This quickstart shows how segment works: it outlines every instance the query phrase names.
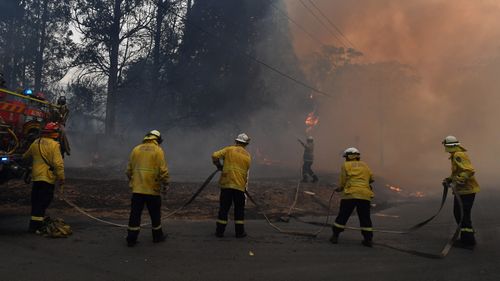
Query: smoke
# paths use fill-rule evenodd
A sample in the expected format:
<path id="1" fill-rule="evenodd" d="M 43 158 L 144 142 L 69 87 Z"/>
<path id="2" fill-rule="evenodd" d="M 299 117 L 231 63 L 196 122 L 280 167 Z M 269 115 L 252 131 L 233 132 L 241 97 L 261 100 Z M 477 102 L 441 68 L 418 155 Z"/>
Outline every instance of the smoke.
<path id="1" fill-rule="evenodd" d="M 152 128 L 129 128 L 121 139 L 103 139 L 74 146 L 83 156 L 78 160 L 68 160 L 75 165 L 87 166 L 93 161 L 102 166 L 109 160 L 122 174 L 131 148 L 140 142 L 147 130 L 161 129 L 165 140 L 163 145 L 174 181 L 202 179 L 213 169 L 210 158 L 212 152 L 232 143 L 238 133 L 246 132 L 252 139 L 249 149 L 253 158 L 251 179 L 269 176 L 293 176 L 300 171 L 302 149 L 296 139 L 306 136 L 304 121 L 308 113 L 313 110 L 320 116 L 319 125 L 309 132 L 315 137 L 316 159 L 314 167 L 321 174 L 338 172 L 342 160 L 341 153 L 346 147 L 357 146 L 377 176 L 394 185 L 428 191 L 427 187 L 437 189 L 442 178 L 450 174 L 448 157 L 440 143 L 446 135 L 455 134 L 468 149 L 480 183 L 484 185 L 493 182 L 498 161 L 500 132 L 497 128 L 500 82 L 497 77 L 500 70 L 500 5 L 493 1 L 466 1 L 424 0 L 420 1 L 384 0 L 346 1 L 334 0 L 313 0 L 365 55 L 348 61 L 335 53 L 339 50 L 324 48 L 288 22 L 279 12 L 269 6 L 269 15 L 259 19 L 260 40 L 255 55 L 261 60 L 302 81 L 307 81 L 333 96 L 329 97 L 317 95 L 265 68 L 260 69 L 260 83 L 264 83 L 260 97 L 271 96 L 268 103 L 250 116 L 226 116 L 215 126 L 207 128 L 165 126 L 151 124 Z M 283 1 L 290 16 L 326 44 L 340 47 L 339 42 L 310 16 L 298 1 Z M 95 150 L 100 152 L 99 160 L 95 160 Z"/>
<path id="2" fill-rule="evenodd" d="M 442 178 L 449 174 L 449 161 L 440 143 L 447 134 L 456 135 L 468 149 L 480 183 L 485 184 L 493 183 L 498 160 L 496 156 L 500 152 L 498 141 L 500 134 L 497 123 L 500 117 L 498 113 L 500 84 L 497 74 L 500 68 L 500 5 L 497 1 L 437 0 L 408 1 L 400 0 L 366 0 L 360 1 L 314 0 L 315 4 L 336 24 L 356 47 L 366 55 L 344 66 L 339 66 L 326 76 L 318 78 L 318 58 L 328 59 L 320 45 L 294 26 L 290 24 L 295 49 L 309 78 L 325 91 L 332 93 L 333 98 L 317 98 L 320 126 L 316 131 L 319 166 L 324 170 L 337 170 L 341 160 L 339 154 L 345 147 L 356 146 L 360 148 L 364 158 L 372 167 L 375 173 L 395 183 L 418 187 L 437 186 Z M 331 33 L 317 22 L 298 1 L 285 1 L 289 15 L 326 44 L 341 46 Z"/>

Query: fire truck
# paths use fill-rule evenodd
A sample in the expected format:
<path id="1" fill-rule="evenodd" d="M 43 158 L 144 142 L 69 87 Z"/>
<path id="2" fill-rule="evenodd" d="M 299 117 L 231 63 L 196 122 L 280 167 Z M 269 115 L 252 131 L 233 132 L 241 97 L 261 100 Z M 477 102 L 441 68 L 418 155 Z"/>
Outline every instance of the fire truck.
<path id="1" fill-rule="evenodd" d="M 47 101 L 39 95 L 34 95 L 30 88 L 21 92 L 14 92 L 6 89 L 0 88 L 0 185 L 11 179 L 24 177 L 28 182 L 30 172 L 27 164 L 23 162 L 22 155 L 29 147 L 32 142 L 38 137 L 44 125 L 52 119 L 53 112 L 57 111 L 58 106 Z"/>

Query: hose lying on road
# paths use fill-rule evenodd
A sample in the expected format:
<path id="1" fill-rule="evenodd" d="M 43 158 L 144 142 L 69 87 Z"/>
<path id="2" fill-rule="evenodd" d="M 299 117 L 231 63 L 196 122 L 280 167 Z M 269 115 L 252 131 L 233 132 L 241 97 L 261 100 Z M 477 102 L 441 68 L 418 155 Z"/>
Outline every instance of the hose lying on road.
<path id="1" fill-rule="evenodd" d="M 459 234 L 460 234 L 461 224 L 463 217 L 463 205 L 462 201 L 460 197 L 456 195 L 457 200 L 460 207 L 461 217 L 460 222 L 452 236 L 450 237 L 445 245 L 439 254 L 429 253 L 408 249 L 401 248 L 384 243 L 374 242 L 375 245 L 377 245 L 395 250 L 419 256 L 431 258 L 442 258 L 446 257 L 454 243 L 457 239 Z M 446 201 L 449 187 L 451 187 L 454 193 L 454 194 L 458 194 L 454 185 L 449 185 L 443 182 L 443 191 L 441 201 L 439 208 L 436 213 L 427 219 L 405 230 L 381 230 L 373 229 L 374 232 L 394 234 L 407 234 L 411 232 L 415 231 L 421 228 L 426 225 L 439 215 Z M 319 222 L 307 221 L 303 220 L 299 217 L 291 215 L 290 216 L 301 222 L 314 225 L 327 226 L 334 226 L 331 224 L 326 224 Z M 346 227 L 346 229 L 355 230 L 363 230 L 358 227 Z"/>
<path id="2" fill-rule="evenodd" d="M 209 176 L 191 197 L 188 201 L 186 201 L 183 205 L 164 216 L 162 216 L 162 221 L 163 221 L 179 212 L 191 204 L 206 187 L 211 181 L 218 171 L 217 169 Z M 98 222 L 106 224 L 113 226 L 127 228 L 129 225 L 116 223 L 95 217 L 85 210 L 81 208 L 63 196 L 61 199 L 80 213 L 89 218 Z M 150 223 L 145 223 L 140 225 L 142 227 L 150 225 Z"/>
<path id="3" fill-rule="evenodd" d="M 328 220 L 329 222 L 331 202 L 334 195 L 333 191 L 329 199 L 328 206 L 329 206 L 327 214 L 325 221 L 317 231 L 312 232 L 308 232 L 291 230 L 283 229 L 278 226 L 271 221 L 264 211 L 263 213 L 261 206 L 253 199 L 253 197 L 246 191 L 247 198 L 255 205 L 257 209 L 264 217 L 269 225 L 277 231 L 277 232 L 285 234 L 315 238 L 320 234 L 327 225 L 329 225 Z M 296 205 L 297 197 L 298 192 L 295 197 L 295 200 L 292 206 Z M 293 207 L 289 210 L 289 215 L 293 208 Z M 298 190 L 300 183 L 297 188 Z"/>
<path id="4" fill-rule="evenodd" d="M 443 191 L 440 205 L 436 213 L 427 219 L 423 221 L 418 223 L 411 227 L 405 230 L 389 230 L 377 229 L 373 229 L 373 232 L 385 233 L 394 234 L 407 234 L 411 232 L 415 231 L 421 228 L 430 222 L 439 215 L 446 201 L 447 196 L 448 192 L 448 186 L 443 185 Z M 301 222 L 314 225 L 323 225 L 323 223 L 311 221 L 306 221 L 296 216 L 290 214 L 290 216 Z M 346 226 L 345 229 L 356 230 L 360 231 L 362 229 L 358 227 L 352 227 Z M 334 226 L 330 224 L 326 226 Z"/>
<path id="5" fill-rule="evenodd" d="M 460 219 L 454 232 L 450 237 L 445 245 L 442 249 L 438 254 L 422 252 L 414 250 L 397 247 L 388 244 L 382 243 L 374 243 L 374 244 L 391 249 L 398 251 L 429 258 L 441 259 L 446 257 L 457 239 L 460 233 L 464 214 L 463 213 L 463 203 L 461 197 L 459 196 L 455 186 L 453 185 L 448 185 L 447 183 L 443 183 L 443 187 L 447 194 L 448 187 L 452 188 L 454 194 L 459 206 L 460 210 Z M 441 210 L 444 203 L 443 201 L 440 210 Z M 443 195 L 443 196 L 445 200 L 446 195 Z M 421 224 L 425 222 L 425 223 L 429 222 L 424 221 Z M 415 225 L 421 227 L 419 224 Z M 428 220 L 432 220 L 433 217 Z M 445 191 L 442 192 L 445 193 Z"/>

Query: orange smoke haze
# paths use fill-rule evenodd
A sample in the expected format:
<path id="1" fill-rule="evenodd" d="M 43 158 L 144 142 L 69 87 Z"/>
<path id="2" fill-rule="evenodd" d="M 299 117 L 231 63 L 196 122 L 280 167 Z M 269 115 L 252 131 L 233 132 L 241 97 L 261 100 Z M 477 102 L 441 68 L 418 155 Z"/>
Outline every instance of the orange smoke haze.
<path id="1" fill-rule="evenodd" d="M 318 166 L 323 170 L 336 171 L 341 160 L 340 151 L 348 146 L 358 146 L 364 159 L 371 165 L 376 174 L 392 179 L 395 183 L 415 185 L 439 185 L 440 180 L 449 173 L 449 162 L 440 143 L 443 137 L 450 134 L 456 135 L 468 149 L 480 182 L 489 184 L 497 173 L 500 133 L 498 123 L 500 119 L 500 1 L 440 0 L 312 0 L 342 31 L 364 56 L 353 60 L 347 65 L 337 67 L 323 76 L 317 74 L 320 68 L 313 58 L 321 57 L 322 45 L 312 39 L 294 25 L 290 24 L 295 50 L 310 81 L 324 91 L 331 93 L 332 98 L 318 98 L 317 113 L 323 119 L 317 131 Z M 327 45 L 342 46 L 329 31 L 317 22 L 298 0 L 284 0 L 290 17 Z M 302 0 L 313 9 L 308 0 Z"/>

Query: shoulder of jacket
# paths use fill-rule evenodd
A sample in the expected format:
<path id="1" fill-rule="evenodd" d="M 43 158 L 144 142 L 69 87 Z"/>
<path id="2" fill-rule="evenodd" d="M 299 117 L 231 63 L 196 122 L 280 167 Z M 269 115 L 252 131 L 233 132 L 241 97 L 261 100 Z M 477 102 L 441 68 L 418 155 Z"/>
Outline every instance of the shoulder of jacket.
<path id="1" fill-rule="evenodd" d="M 460 151 L 459 152 L 455 152 L 453 155 L 453 160 L 460 162 L 463 159 L 468 159 L 468 155 L 464 152 Z"/>

